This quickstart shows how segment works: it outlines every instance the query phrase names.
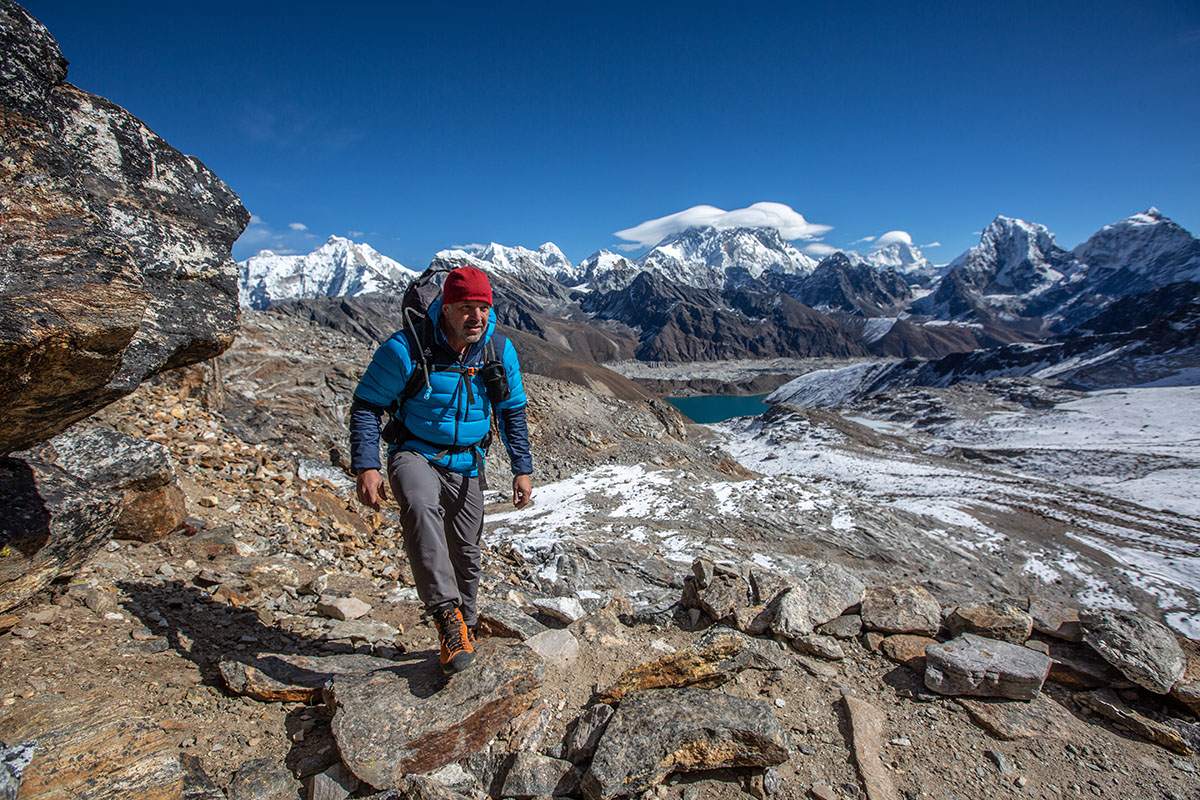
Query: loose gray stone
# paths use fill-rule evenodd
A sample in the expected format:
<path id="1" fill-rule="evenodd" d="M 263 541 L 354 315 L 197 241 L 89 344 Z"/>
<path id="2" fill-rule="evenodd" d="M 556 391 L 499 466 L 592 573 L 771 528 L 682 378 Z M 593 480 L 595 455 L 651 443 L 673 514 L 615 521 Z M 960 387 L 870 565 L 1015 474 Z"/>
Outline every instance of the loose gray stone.
<path id="1" fill-rule="evenodd" d="M 226 793 L 229 800 L 295 800 L 300 786 L 285 765 L 273 758 L 262 758 L 250 761 L 242 765 L 233 776 Z"/>
<path id="2" fill-rule="evenodd" d="M 564 629 L 550 629 L 525 640 L 524 644 L 540 655 L 549 664 L 564 665 L 572 661 L 578 656 L 580 648 L 578 640 L 568 631 Z"/>
<path id="3" fill-rule="evenodd" d="M 363 641 L 374 644 L 381 644 L 392 645 L 399 633 L 397 629 L 381 621 L 363 620 L 334 621 L 329 628 L 328 637 L 333 640 Z"/>
<path id="4" fill-rule="evenodd" d="M 342 763 L 337 763 L 320 773 L 312 776 L 309 780 L 306 800 L 344 800 L 359 787 L 360 782 Z"/>
<path id="5" fill-rule="evenodd" d="M 503 781 L 502 797 L 527 798 L 552 795 L 567 796 L 576 794 L 579 786 L 580 772 L 571 762 L 528 752 L 517 752 Z"/>
<path id="6" fill-rule="evenodd" d="M 713 687 L 723 684 L 745 669 L 778 670 L 787 667 L 780 644 L 771 640 L 755 639 L 732 629 L 717 625 L 685 650 L 665 655 L 627 670 L 598 695 L 607 702 L 617 702 L 628 693 L 640 690 L 696 686 Z"/>
<path id="7" fill-rule="evenodd" d="M 865 629 L 887 633 L 911 633 L 932 636 L 936 635 L 941 626 L 941 609 L 936 599 L 923 587 L 909 583 L 897 583 L 887 586 L 873 586 L 867 588 L 862 600 L 861 615 Z"/>
<path id="8" fill-rule="evenodd" d="M 1016 644 L 1022 644 L 1029 638 L 1033 627 L 1033 621 L 1031 616 L 1010 603 L 1002 601 L 994 603 L 979 603 L 955 607 L 946 618 L 946 626 L 955 637 L 962 633 L 972 633 L 983 637 Z"/>
<path id="9" fill-rule="evenodd" d="M 24 770 L 32 760 L 38 744 L 37 740 L 30 740 L 8 747 L 4 742 L 0 741 L 0 798 L 7 800 L 16 800 Z"/>
<path id="10" fill-rule="evenodd" d="M 533 605 L 541 613 L 565 623 L 569 624 L 583 617 L 586 613 L 580 601 L 574 597 L 550 597 L 534 599 Z"/>
<path id="11" fill-rule="evenodd" d="M 591 758 L 598 742 L 614 712 L 613 707 L 605 703 L 597 703 L 587 709 L 577 718 L 564 741 L 564 754 L 566 759 L 572 763 L 579 764 Z"/>
<path id="12" fill-rule="evenodd" d="M 316 606 L 318 613 L 330 618 L 343 621 L 360 619 L 371 611 L 372 606 L 355 597 L 321 597 Z"/>
<path id="13" fill-rule="evenodd" d="M 549 629 L 518 607 L 507 603 L 493 600 L 482 603 L 479 612 L 479 625 L 481 630 L 492 636 L 515 638 L 523 641 Z"/>
<path id="14" fill-rule="evenodd" d="M 931 645 L 926 649 L 925 685 L 931 690 L 948 695 L 966 695 L 992 697 L 1004 697 L 1017 700 L 1031 700 L 1038 696 L 1051 667 L 1051 658 L 1018 645 L 986 639 L 968 633 L 943 644 Z"/>
<path id="15" fill-rule="evenodd" d="M 791 644 L 798 652 L 832 661 L 845 659 L 845 653 L 837 640 L 832 637 L 818 634 L 810 634 L 791 638 Z"/>
<path id="16" fill-rule="evenodd" d="M 858 615 L 842 615 L 817 627 L 817 632 L 824 635 L 832 636 L 839 639 L 849 639 L 858 637 L 862 632 L 862 618 Z"/>
<path id="17" fill-rule="evenodd" d="M 657 689 L 627 694 L 601 738 L 591 765 L 582 781 L 583 794 L 590 800 L 603 800 L 619 795 L 633 795 L 661 782 L 669 773 L 735 767 L 767 767 L 782 763 L 788 758 L 787 739 L 768 704 L 697 689 Z"/>
<path id="18" fill-rule="evenodd" d="M 1165 625 L 1133 612 L 1107 610 L 1080 616 L 1085 642 L 1133 682 L 1152 692 L 1165 695 L 1183 677 L 1186 664 L 1185 656 L 1174 635 Z"/>
<path id="19" fill-rule="evenodd" d="M 160 541 L 183 524 L 186 517 L 186 498 L 178 483 L 167 448 L 159 443 L 138 438 L 108 429 L 76 425 L 35 449 L 38 457 L 56 465 L 100 490 L 121 496 L 122 510 L 113 533 L 114 539 L 129 539 L 150 542 Z"/>
<path id="20" fill-rule="evenodd" d="M 1012 775 L 1015 771 L 1010 761 L 1001 753 L 991 749 L 987 749 L 985 754 L 995 765 L 1001 775 Z"/>
<path id="21" fill-rule="evenodd" d="M 865 584 L 855 575 L 837 564 L 823 563 L 810 566 L 798 585 L 785 592 L 778 600 L 778 612 L 770 630 L 791 639 L 812 633 L 816 626 L 830 621 L 842 615 L 845 610 L 859 603 L 863 598 Z"/>

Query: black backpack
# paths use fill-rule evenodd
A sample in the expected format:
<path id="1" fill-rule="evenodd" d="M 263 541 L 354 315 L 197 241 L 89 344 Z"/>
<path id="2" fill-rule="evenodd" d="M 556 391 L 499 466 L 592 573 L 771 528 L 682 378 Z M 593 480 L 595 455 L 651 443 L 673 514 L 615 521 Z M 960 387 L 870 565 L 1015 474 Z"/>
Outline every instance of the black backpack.
<path id="1" fill-rule="evenodd" d="M 410 437 L 399 417 L 399 412 L 407 401 L 418 394 L 424 386 L 428 397 L 431 371 L 453 371 L 464 372 L 464 368 L 453 365 L 437 365 L 433 363 L 434 330 L 429 317 L 429 307 L 441 296 L 445 277 L 456 267 L 435 262 L 409 284 L 402 298 L 401 311 L 404 332 L 415 366 L 402 392 L 386 409 L 389 420 L 383 431 L 383 439 L 390 444 L 398 444 Z M 489 400 L 493 406 L 507 399 L 510 393 L 502 361 L 497 355 L 497 342 L 502 353 L 506 338 L 494 331 L 484 348 L 484 364 L 478 369 L 483 377 Z M 491 430 L 481 444 L 485 450 L 491 445 Z"/>

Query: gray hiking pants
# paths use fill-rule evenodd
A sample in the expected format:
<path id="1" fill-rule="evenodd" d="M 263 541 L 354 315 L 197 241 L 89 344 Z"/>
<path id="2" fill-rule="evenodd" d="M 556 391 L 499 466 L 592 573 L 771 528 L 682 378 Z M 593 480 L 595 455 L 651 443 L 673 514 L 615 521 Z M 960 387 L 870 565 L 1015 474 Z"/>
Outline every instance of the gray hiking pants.
<path id="1" fill-rule="evenodd" d="M 450 606 L 459 606 L 467 626 L 474 626 L 477 621 L 477 598 L 481 564 L 480 540 L 483 522 L 483 500 L 478 478 L 465 476 L 433 465 L 421 454 L 408 451 L 397 451 L 388 458 L 388 473 L 390 486 L 401 507 L 404 546 L 414 577 L 418 594 L 426 609 L 431 612 Z"/>

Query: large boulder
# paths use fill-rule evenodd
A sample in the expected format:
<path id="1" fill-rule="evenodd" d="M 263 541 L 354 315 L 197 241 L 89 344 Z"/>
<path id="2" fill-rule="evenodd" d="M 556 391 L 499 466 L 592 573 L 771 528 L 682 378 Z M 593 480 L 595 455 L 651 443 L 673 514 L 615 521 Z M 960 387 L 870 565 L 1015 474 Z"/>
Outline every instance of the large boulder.
<path id="1" fill-rule="evenodd" d="M 630 694 L 624 699 L 600 739 L 593 760 L 582 781 L 582 791 L 587 800 L 605 800 L 620 795 L 635 795 L 661 782 L 669 773 L 710 770 L 734 767 L 768 767 L 788 760 L 787 737 L 767 703 L 694 688 L 678 689 L 653 689 Z"/>
<path id="2" fill-rule="evenodd" d="M 235 267 L 229 250 L 250 219 L 236 195 L 197 159 L 177 152 L 128 111 L 65 82 L 67 63 L 48 30 L 11 0 L 0 0 L 0 205 L 0 455 L 33 446 L 131 391 L 152 374 L 215 356 L 231 345 L 239 325 Z"/>
<path id="3" fill-rule="evenodd" d="M 122 497 L 122 508 L 112 538 L 152 542 L 160 541 L 183 524 L 186 517 L 186 499 L 178 481 L 166 447 L 159 443 L 137 438 L 112 430 L 81 425 L 61 433 L 35 451 L 36 457 L 60 467 L 76 478 L 82 479 L 97 489 Z"/>
<path id="4" fill-rule="evenodd" d="M 502 728 L 532 705 L 544 680 L 545 669 L 541 658 L 527 647 L 500 639 L 480 640 L 474 667 L 445 679 L 435 658 L 396 661 L 392 666 L 363 675 L 335 673 L 323 688 L 324 700 L 333 711 L 332 731 L 344 764 L 361 780 L 379 789 L 397 786 L 406 775 L 431 772 L 480 751 Z"/>
<path id="5" fill-rule="evenodd" d="M 47 586 L 59 575 L 77 570 L 110 539 L 120 511 L 119 497 L 96 489 L 55 466 L 39 461 L 0 458 L 0 498 L 4 499 L 4 513 L 0 521 L 0 613 L 13 608 Z"/>

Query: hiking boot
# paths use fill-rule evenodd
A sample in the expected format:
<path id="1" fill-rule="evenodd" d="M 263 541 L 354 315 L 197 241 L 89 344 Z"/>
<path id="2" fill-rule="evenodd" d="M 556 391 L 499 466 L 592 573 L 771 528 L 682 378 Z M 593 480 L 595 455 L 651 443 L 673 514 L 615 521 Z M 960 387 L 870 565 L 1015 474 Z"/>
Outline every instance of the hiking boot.
<path id="1" fill-rule="evenodd" d="M 468 641 L 470 644 L 473 651 L 476 643 L 476 632 L 477 626 L 467 626 Z"/>
<path id="2" fill-rule="evenodd" d="M 464 623 L 461 612 L 458 608 L 448 608 L 433 613 L 440 646 L 440 663 L 445 674 L 451 674 L 464 670 L 473 663 L 473 646 L 468 629 Z"/>

